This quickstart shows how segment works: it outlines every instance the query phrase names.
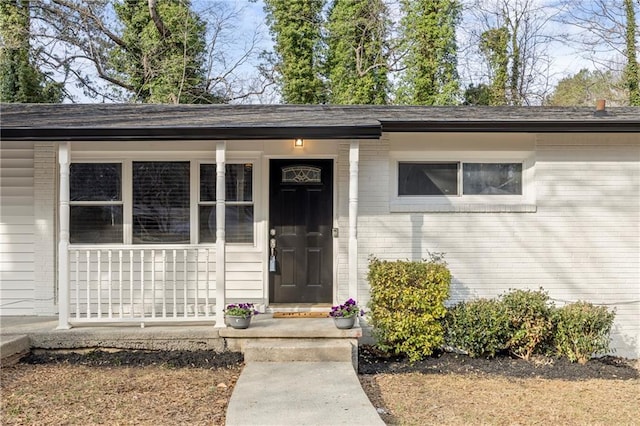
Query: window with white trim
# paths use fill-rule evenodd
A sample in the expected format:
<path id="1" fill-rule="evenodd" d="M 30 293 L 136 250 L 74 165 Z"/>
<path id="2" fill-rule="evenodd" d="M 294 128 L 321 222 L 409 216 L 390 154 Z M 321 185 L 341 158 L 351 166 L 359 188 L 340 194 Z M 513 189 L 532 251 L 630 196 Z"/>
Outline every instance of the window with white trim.
<path id="1" fill-rule="evenodd" d="M 225 214 L 225 240 L 230 243 L 254 243 L 254 213 L 253 190 L 253 163 L 244 163 L 242 164 L 225 164 L 225 178 L 226 186 L 225 197 L 226 203 Z M 199 227 L 199 242 L 204 243 L 216 242 L 216 164 L 200 164 Z"/>
<path id="2" fill-rule="evenodd" d="M 171 243 L 190 243 L 190 161 L 177 162 L 161 161 L 133 161 L 132 166 L 133 207 L 132 218 L 132 243 Z"/>
<path id="3" fill-rule="evenodd" d="M 196 160 L 176 161 L 147 161 L 123 160 L 119 162 L 74 162 L 70 164 L 70 242 L 76 244 L 168 244 L 213 243 L 216 238 L 216 164 L 199 164 Z M 226 163 L 226 241 L 230 243 L 254 244 L 254 221 L 253 162 L 238 163 Z"/>
<path id="4" fill-rule="evenodd" d="M 522 195 L 522 163 L 436 162 L 406 162 L 400 161 L 398 165 L 398 196 L 448 196 L 471 195 L 489 195 L 493 196 L 512 195 Z"/>
<path id="5" fill-rule="evenodd" d="M 122 163 L 71 163 L 70 171 L 70 243 L 123 243 L 123 217 L 122 176 Z"/>

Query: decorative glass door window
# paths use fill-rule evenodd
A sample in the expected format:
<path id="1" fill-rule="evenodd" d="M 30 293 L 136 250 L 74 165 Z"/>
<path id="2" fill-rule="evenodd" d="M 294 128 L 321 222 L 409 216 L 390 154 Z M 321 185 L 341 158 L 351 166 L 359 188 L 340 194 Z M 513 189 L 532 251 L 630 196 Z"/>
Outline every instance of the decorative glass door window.
<path id="1" fill-rule="evenodd" d="M 281 183 L 321 183 L 321 169 L 317 167 L 307 166 L 301 166 L 290 166 L 282 168 L 282 176 Z"/>

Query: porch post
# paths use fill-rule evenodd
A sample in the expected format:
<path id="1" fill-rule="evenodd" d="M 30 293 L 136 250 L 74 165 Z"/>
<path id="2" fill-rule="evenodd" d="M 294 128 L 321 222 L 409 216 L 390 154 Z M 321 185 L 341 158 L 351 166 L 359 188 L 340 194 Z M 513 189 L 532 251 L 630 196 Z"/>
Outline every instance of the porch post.
<path id="1" fill-rule="evenodd" d="M 59 314 L 58 329 L 67 329 L 71 328 L 69 321 L 70 286 L 69 279 L 69 240 L 70 202 L 69 184 L 70 162 L 70 142 L 59 144 L 58 154 L 60 174 L 59 189 L 59 232 L 58 255 L 58 280 L 59 292 L 58 296 L 59 310 Z"/>
<path id="2" fill-rule="evenodd" d="M 350 142 L 349 155 L 349 233 L 348 258 L 349 296 L 358 301 L 358 254 L 357 231 L 358 202 L 359 144 L 359 140 L 353 140 Z"/>
<path id="3" fill-rule="evenodd" d="M 226 305 L 225 292 L 226 265 L 225 222 L 226 198 L 225 173 L 226 151 L 226 141 L 219 141 L 216 146 L 216 294 L 215 317 L 215 328 L 226 328 L 224 317 L 224 309 Z"/>

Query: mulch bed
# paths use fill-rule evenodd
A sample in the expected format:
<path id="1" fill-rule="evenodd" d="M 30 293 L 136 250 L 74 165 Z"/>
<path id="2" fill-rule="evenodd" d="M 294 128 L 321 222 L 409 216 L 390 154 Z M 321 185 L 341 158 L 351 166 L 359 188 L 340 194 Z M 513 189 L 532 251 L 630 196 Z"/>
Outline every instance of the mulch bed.
<path id="1" fill-rule="evenodd" d="M 620 380 L 639 379 L 640 374 L 636 366 L 638 362 L 622 358 L 609 356 L 593 359 L 584 365 L 572 363 L 565 359 L 558 359 L 539 357 L 530 361 L 506 356 L 500 356 L 493 359 L 475 358 L 448 352 L 439 352 L 421 361 L 410 363 L 406 357 L 389 355 L 372 346 L 359 346 L 359 373 L 367 375 L 385 373 L 400 373 L 417 372 L 425 374 L 483 374 L 519 378 L 538 378 L 572 380 L 607 379 Z M 115 351 L 93 350 L 85 353 L 52 351 L 34 351 L 22 359 L 21 363 L 34 364 L 65 363 L 92 366 L 137 366 L 160 365 L 172 368 L 186 367 L 211 369 L 235 366 L 243 362 L 242 354 L 235 352 L 216 353 L 209 351 L 138 351 L 126 350 Z"/>
<path id="2" fill-rule="evenodd" d="M 20 361 L 27 364 L 51 364 L 62 363 L 92 366 L 115 366 L 138 367 L 156 365 L 177 368 L 185 367 L 214 369 L 237 366 L 243 362 L 243 354 L 236 352 L 224 352 L 218 353 L 210 351 L 160 351 L 126 350 L 108 351 L 98 349 L 85 352 L 55 351 L 33 351 Z"/>
<path id="3" fill-rule="evenodd" d="M 518 378 L 537 378 L 571 380 L 607 379 L 618 380 L 639 379 L 640 374 L 636 366 L 639 361 L 609 356 L 593 359 L 583 365 L 572 363 L 565 359 L 538 357 L 530 361 L 506 356 L 500 356 L 493 359 L 475 358 L 459 354 L 447 352 L 438 352 L 423 360 L 411 364 L 406 357 L 389 355 L 372 346 L 364 346 L 359 347 L 359 374 L 402 373 L 416 372 L 426 374 L 482 374 Z"/>

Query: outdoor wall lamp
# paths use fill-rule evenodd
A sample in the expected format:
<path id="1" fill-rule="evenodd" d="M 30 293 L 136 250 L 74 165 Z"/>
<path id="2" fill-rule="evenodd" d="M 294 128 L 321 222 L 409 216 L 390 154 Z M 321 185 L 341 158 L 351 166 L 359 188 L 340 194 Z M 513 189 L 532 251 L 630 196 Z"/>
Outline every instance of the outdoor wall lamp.
<path id="1" fill-rule="evenodd" d="M 304 145 L 304 140 L 302 138 L 298 138 L 294 140 L 294 147 L 297 148 L 302 148 Z"/>

